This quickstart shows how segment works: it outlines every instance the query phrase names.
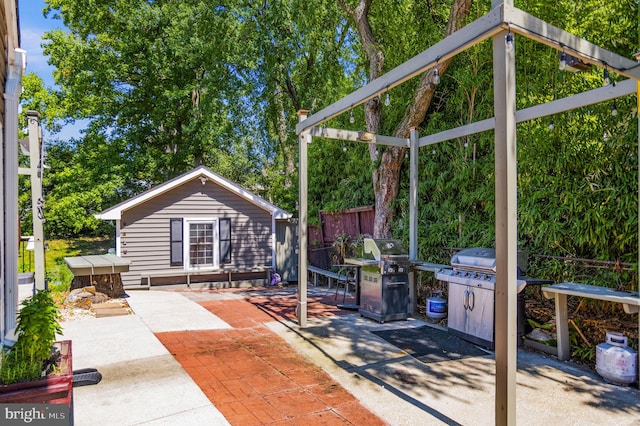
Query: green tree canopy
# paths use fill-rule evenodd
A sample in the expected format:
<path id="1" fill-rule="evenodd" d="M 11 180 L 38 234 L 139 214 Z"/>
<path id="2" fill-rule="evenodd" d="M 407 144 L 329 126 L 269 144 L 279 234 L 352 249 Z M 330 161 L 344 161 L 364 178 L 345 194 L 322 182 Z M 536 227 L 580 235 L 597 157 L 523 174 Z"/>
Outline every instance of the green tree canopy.
<path id="1" fill-rule="evenodd" d="M 33 77 L 25 77 L 25 105 L 41 110 L 51 130 L 68 120 L 87 119 L 91 123 L 78 141 L 49 141 L 51 167 L 47 198 L 48 226 L 64 234 L 95 229 L 97 225 L 76 221 L 202 163 L 295 214 L 297 197 L 297 138 L 294 132 L 298 109 L 317 111 L 407 60 L 490 9 L 491 1 L 344 0 L 252 2 L 233 0 L 222 5 L 199 0 L 119 1 L 50 0 L 44 13 L 62 20 L 67 28 L 46 34 L 45 52 L 56 69 L 57 90 L 47 90 Z M 520 244 L 530 252 L 637 261 L 637 130 L 633 96 L 617 99 L 618 116 L 610 116 L 611 102 L 554 116 L 555 130 L 548 130 L 548 120 L 535 120 L 518 126 L 519 218 Z M 420 150 L 419 218 L 420 257 L 434 259 L 447 247 L 494 244 L 493 134 L 487 132 Z M 484 42 L 440 65 L 442 82 L 436 87 L 430 83 L 430 71 L 389 91 L 391 106 L 375 98 L 364 107 L 353 108 L 354 124 L 344 115 L 328 121 L 327 126 L 405 136 L 408 128 L 415 125 L 422 135 L 493 117 L 493 79 L 491 42 Z M 408 176 L 404 150 L 343 143 L 315 138 L 309 150 L 309 206 L 313 221 L 318 210 L 334 210 L 373 204 L 388 211 L 385 232 L 408 239 Z M 633 0 L 616 0 L 604 3 L 594 0 L 521 0 L 514 6 L 629 59 L 638 49 L 638 3 Z M 602 85 L 602 69 L 578 73 L 559 72 L 557 50 L 517 35 L 516 39 L 517 105 L 521 109 Z M 61 224 L 67 208 L 74 223 Z"/>

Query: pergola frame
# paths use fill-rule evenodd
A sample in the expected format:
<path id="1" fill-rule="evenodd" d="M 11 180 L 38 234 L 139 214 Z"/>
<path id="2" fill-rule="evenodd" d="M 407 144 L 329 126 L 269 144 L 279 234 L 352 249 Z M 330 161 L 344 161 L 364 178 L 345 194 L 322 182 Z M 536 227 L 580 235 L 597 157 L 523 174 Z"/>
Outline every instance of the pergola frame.
<path id="1" fill-rule="evenodd" d="M 439 62 L 450 58 L 485 40 L 508 31 L 532 39 L 576 57 L 580 58 L 583 62 L 606 68 L 628 78 L 638 80 L 640 76 L 640 65 L 636 62 L 618 55 L 551 25 L 523 11 L 512 6 L 513 0 L 499 1 L 493 0 L 494 8 L 487 14 L 459 30 L 390 71 L 357 90 L 310 116 L 296 125 L 296 133 L 300 134 L 393 88 L 433 67 Z"/>
<path id="2" fill-rule="evenodd" d="M 306 289 L 308 236 L 307 232 L 308 194 L 307 165 L 307 146 L 315 136 L 319 137 L 408 148 L 410 155 L 410 238 L 409 258 L 417 261 L 417 208 L 418 152 L 421 147 L 493 129 L 495 149 L 496 240 L 495 337 L 496 382 L 495 389 L 495 421 L 497 425 L 515 424 L 515 389 L 517 342 L 516 315 L 517 212 L 516 131 L 517 123 L 563 112 L 613 99 L 640 91 L 640 64 L 611 52 L 549 24 L 513 6 L 513 0 L 492 0 L 492 11 L 442 40 L 387 73 L 307 118 L 307 111 L 300 111 L 296 132 L 299 136 L 299 218 L 299 272 L 297 313 L 299 326 L 305 327 L 307 323 L 307 294 Z M 347 111 L 436 66 L 438 62 L 448 59 L 489 38 L 493 43 L 494 95 L 494 117 L 420 138 L 416 129 L 412 129 L 409 138 L 397 138 L 369 133 L 319 127 L 322 123 Z M 576 95 L 516 111 L 515 54 L 505 46 L 505 36 L 509 32 L 529 38 L 578 58 L 584 62 L 609 70 L 629 79 L 616 84 L 587 91 Z M 640 156 L 640 131 L 638 143 Z M 415 289 L 411 287 L 412 300 Z"/>

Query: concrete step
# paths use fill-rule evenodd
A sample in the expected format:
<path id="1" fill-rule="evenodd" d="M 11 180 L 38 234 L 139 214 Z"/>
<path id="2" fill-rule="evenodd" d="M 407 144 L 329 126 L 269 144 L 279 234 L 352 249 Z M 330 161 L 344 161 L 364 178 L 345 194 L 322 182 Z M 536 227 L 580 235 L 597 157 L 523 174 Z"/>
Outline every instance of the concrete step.
<path id="1" fill-rule="evenodd" d="M 91 307 L 96 314 L 96 318 L 109 317 L 116 316 L 129 315 L 131 312 L 130 308 L 119 303 L 99 303 L 97 304 L 92 304 Z"/>

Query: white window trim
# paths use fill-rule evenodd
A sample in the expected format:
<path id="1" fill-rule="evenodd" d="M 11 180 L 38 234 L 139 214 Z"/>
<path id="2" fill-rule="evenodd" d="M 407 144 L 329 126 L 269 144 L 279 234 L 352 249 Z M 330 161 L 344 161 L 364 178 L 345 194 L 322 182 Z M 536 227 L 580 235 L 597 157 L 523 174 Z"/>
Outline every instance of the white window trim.
<path id="1" fill-rule="evenodd" d="M 196 218 L 183 218 L 183 264 L 185 270 L 216 270 L 220 269 L 219 237 L 219 222 L 218 218 L 203 218 L 200 217 Z M 194 223 L 214 223 L 213 230 L 214 235 L 213 248 L 213 265 L 190 265 L 190 225 Z"/>

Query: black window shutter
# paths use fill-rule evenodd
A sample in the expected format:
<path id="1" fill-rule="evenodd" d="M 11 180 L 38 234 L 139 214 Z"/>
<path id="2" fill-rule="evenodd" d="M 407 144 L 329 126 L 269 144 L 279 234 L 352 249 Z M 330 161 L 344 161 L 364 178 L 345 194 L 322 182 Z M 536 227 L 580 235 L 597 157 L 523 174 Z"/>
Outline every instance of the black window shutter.
<path id="1" fill-rule="evenodd" d="M 179 266 L 183 265 L 183 221 L 182 217 L 177 219 L 170 219 L 170 266 Z"/>
<path id="2" fill-rule="evenodd" d="M 231 263 L 231 218 L 219 218 L 219 234 L 220 256 L 220 263 Z"/>

